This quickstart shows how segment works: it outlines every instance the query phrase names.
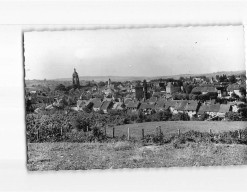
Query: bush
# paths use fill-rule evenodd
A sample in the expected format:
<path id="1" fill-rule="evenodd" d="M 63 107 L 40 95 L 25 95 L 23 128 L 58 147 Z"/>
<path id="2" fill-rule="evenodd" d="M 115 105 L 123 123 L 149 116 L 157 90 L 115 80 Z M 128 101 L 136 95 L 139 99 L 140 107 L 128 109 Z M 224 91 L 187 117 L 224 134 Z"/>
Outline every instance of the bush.
<path id="1" fill-rule="evenodd" d="M 227 119 L 233 121 L 240 121 L 241 119 L 242 118 L 240 113 L 232 112 L 227 112 L 225 116 L 226 118 Z"/>
<path id="2" fill-rule="evenodd" d="M 92 130 L 91 129 L 90 124 L 88 119 L 86 119 L 82 118 L 78 116 L 76 117 L 72 120 L 72 126 L 77 130 L 81 131 L 81 130 L 85 132 L 88 131 Z"/>
<path id="3" fill-rule="evenodd" d="M 176 121 L 182 120 L 183 121 L 189 121 L 190 119 L 189 115 L 185 113 L 177 113 L 179 114 L 174 114 L 171 119 L 171 120 Z"/>
<path id="4" fill-rule="evenodd" d="M 60 84 L 54 88 L 56 89 L 54 90 L 62 91 L 66 91 L 66 87 L 62 84 Z"/>

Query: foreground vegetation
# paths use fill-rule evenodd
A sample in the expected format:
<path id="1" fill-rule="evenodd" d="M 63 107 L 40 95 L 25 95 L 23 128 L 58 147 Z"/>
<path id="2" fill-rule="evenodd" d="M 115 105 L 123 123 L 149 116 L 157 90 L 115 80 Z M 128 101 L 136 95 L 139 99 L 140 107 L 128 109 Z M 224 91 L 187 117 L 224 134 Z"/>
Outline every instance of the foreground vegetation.
<path id="1" fill-rule="evenodd" d="M 124 142 L 102 143 L 34 143 L 28 144 L 28 155 L 29 159 L 27 164 L 28 170 L 75 170 L 98 169 L 138 168 L 178 167 L 195 166 L 216 166 L 239 165 L 247 164 L 247 145 L 230 144 L 214 144 L 204 143 L 202 144 L 190 142 L 183 144 L 176 148 L 173 143 L 162 145 L 156 145 L 144 146 L 137 143 L 122 141 Z"/>
<path id="2" fill-rule="evenodd" d="M 88 132 L 83 132 L 80 137 L 73 137 L 75 143 L 62 142 L 58 143 L 28 143 L 28 157 L 27 166 L 29 170 L 54 170 L 69 169 L 73 170 L 82 169 L 100 169 L 123 168 L 159 167 L 186 166 L 204 166 L 227 165 L 241 165 L 247 163 L 247 129 L 243 130 L 225 132 L 221 133 L 213 133 L 190 131 L 179 134 L 169 134 L 165 135 L 161 132 L 146 135 L 140 140 L 133 138 L 128 139 L 126 136 L 111 138 L 99 133 L 97 134 L 93 131 L 88 134 Z"/>
<path id="3" fill-rule="evenodd" d="M 29 170 L 58 170 L 94 169 L 155 167 L 192 166 L 237 165 L 246 164 L 247 158 L 247 130 L 245 121 L 164 121 L 135 123 L 110 126 L 106 126 L 113 118 L 117 121 L 122 120 L 118 115 L 105 115 L 103 119 L 100 113 L 84 113 L 57 111 L 54 113 L 50 112 L 39 114 L 27 114 L 27 129 L 28 155 L 27 166 Z M 128 128 L 130 133 L 128 137 Z M 145 129 L 144 133 L 141 129 Z"/>

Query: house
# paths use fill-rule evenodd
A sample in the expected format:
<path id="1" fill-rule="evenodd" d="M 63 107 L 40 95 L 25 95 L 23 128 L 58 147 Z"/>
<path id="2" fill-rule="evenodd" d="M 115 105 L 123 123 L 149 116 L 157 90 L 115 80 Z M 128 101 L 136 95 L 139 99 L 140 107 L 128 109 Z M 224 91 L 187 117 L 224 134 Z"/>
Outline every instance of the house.
<path id="1" fill-rule="evenodd" d="M 238 112 L 239 108 L 240 103 L 241 104 L 245 104 L 245 103 L 240 101 L 236 101 L 234 102 L 227 102 L 227 104 L 231 106 L 231 111 L 234 112 Z"/>
<path id="2" fill-rule="evenodd" d="M 165 110 L 165 103 L 164 99 L 160 99 L 162 100 L 158 100 L 155 105 L 155 108 L 156 112 Z"/>
<path id="3" fill-rule="evenodd" d="M 141 103 L 140 108 L 139 106 L 140 111 L 141 109 L 143 113 L 147 115 L 151 114 L 154 109 L 155 111 L 155 104 Z"/>
<path id="4" fill-rule="evenodd" d="M 52 104 L 51 104 L 47 106 L 46 105 L 45 110 L 50 110 L 54 108 Z"/>
<path id="5" fill-rule="evenodd" d="M 173 98 L 171 94 L 166 94 L 165 97 L 167 100 L 172 99 Z"/>
<path id="6" fill-rule="evenodd" d="M 103 93 L 107 96 L 111 94 L 114 94 L 114 90 L 111 88 L 105 88 L 107 89 L 103 90 Z"/>
<path id="7" fill-rule="evenodd" d="M 124 104 L 126 104 L 126 105 L 131 101 L 133 100 L 131 98 L 127 98 L 125 99 L 124 100 Z"/>
<path id="8" fill-rule="evenodd" d="M 132 101 L 128 102 L 128 104 L 126 106 L 127 109 L 133 112 L 135 112 L 139 109 L 140 103 L 139 101 Z"/>
<path id="9" fill-rule="evenodd" d="M 185 109 L 184 111 L 186 104 L 189 102 L 186 100 L 177 100 L 175 106 L 174 107 L 173 114 L 182 113 L 184 113 Z"/>
<path id="10" fill-rule="evenodd" d="M 202 104 L 199 109 L 197 115 L 200 116 L 207 113 L 209 110 L 210 105 L 204 104 Z"/>
<path id="11" fill-rule="evenodd" d="M 178 92 L 182 91 L 181 90 L 181 86 L 178 86 L 177 83 L 172 82 L 168 82 L 166 88 L 166 93 L 171 94 Z"/>
<path id="12" fill-rule="evenodd" d="M 199 92 L 203 94 L 212 93 L 218 93 L 218 89 L 217 91 L 216 87 L 212 86 L 197 86 L 199 87 L 195 87 L 192 89 L 192 93 L 198 93 Z"/>
<path id="13" fill-rule="evenodd" d="M 104 101 L 102 104 L 100 109 L 105 113 L 108 113 L 109 109 L 111 109 L 113 105 L 113 102 L 111 101 Z"/>
<path id="14" fill-rule="evenodd" d="M 225 114 L 230 111 L 231 111 L 231 105 L 227 104 L 222 104 L 221 103 L 220 108 L 217 115 L 218 116 L 221 118 L 225 118 Z"/>
<path id="15" fill-rule="evenodd" d="M 157 102 L 158 98 L 156 97 L 150 97 L 152 98 L 148 99 L 148 103 L 151 104 L 155 104 Z"/>
<path id="16" fill-rule="evenodd" d="M 167 100 L 169 101 L 165 101 L 165 106 L 164 110 L 168 110 L 173 113 L 174 111 L 175 106 L 177 102 L 176 100 Z"/>
<path id="17" fill-rule="evenodd" d="M 198 101 L 197 101 L 192 100 L 188 101 L 184 109 L 185 113 L 187 113 L 189 116 L 191 118 L 196 115 L 196 114 L 198 110 L 200 105 Z"/>
<path id="18" fill-rule="evenodd" d="M 220 104 L 202 104 L 199 109 L 198 112 L 198 116 L 199 116 L 205 113 L 212 117 L 218 116 L 217 115 L 218 113 L 220 108 Z"/>
<path id="19" fill-rule="evenodd" d="M 77 103 L 77 111 L 82 110 L 86 105 L 89 101 L 85 100 L 78 100 Z"/>
<path id="20" fill-rule="evenodd" d="M 124 103 L 120 102 L 115 102 L 113 105 L 112 109 L 115 110 L 123 110 L 125 106 Z"/>
<path id="21" fill-rule="evenodd" d="M 100 109 L 102 105 L 102 101 L 98 100 L 96 101 L 94 101 L 93 104 L 93 110 L 96 111 L 100 111 Z"/>
<path id="22" fill-rule="evenodd" d="M 230 96 L 234 93 L 240 97 L 242 97 L 243 96 L 241 92 L 240 93 L 240 88 L 243 87 L 245 88 L 244 84 L 243 86 L 242 86 L 238 84 L 232 84 L 228 86 L 227 89 L 228 95 Z"/>
<path id="23" fill-rule="evenodd" d="M 85 106 L 86 108 L 91 110 L 92 109 L 94 104 L 92 102 L 88 101 L 89 102 L 86 102 Z"/>

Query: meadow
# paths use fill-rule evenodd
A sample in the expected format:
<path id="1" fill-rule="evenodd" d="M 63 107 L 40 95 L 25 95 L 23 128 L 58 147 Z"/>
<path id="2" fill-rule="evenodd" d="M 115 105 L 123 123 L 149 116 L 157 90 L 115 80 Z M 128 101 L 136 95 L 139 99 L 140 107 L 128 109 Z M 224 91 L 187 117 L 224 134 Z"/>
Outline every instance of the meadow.
<path id="1" fill-rule="evenodd" d="M 142 138 L 142 129 L 144 129 L 144 134 L 155 134 L 156 132 L 156 126 L 160 126 L 163 134 L 170 134 L 177 133 L 179 128 L 181 133 L 184 133 L 189 131 L 192 130 L 200 132 L 210 132 L 210 128 L 213 134 L 214 133 L 219 133 L 229 131 L 233 131 L 246 128 L 247 126 L 247 122 L 243 121 L 163 121 L 159 122 L 151 122 L 139 123 L 122 125 L 118 126 L 114 126 L 115 130 L 114 134 L 117 138 L 123 135 L 127 136 L 128 128 L 130 129 L 130 136 L 137 139 Z M 113 127 L 108 127 L 106 130 L 107 136 L 111 137 L 113 133 Z"/>
<path id="2" fill-rule="evenodd" d="M 27 168 L 32 171 L 55 170 L 78 170 L 101 169 L 137 168 L 150 168 L 173 167 L 209 166 L 245 165 L 247 164 L 247 145 L 229 144 L 209 144 L 187 143 L 182 145 L 178 148 L 176 148 L 171 144 L 145 146 L 124 141 L 125 142 L 107 143 L 28 143 L 28 154 L 29 158 L 27 164 Z"/>

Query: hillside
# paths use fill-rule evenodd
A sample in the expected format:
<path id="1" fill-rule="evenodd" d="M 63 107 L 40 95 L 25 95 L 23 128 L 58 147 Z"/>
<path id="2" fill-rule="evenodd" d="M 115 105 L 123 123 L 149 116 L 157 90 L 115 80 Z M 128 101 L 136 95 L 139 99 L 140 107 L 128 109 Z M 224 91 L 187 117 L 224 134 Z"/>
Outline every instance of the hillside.
<path id="1" fill-rule="evenodd" d="M 203 75 L 207 77 L 215 77 L 216 75 L 220 75 L 224 74 L 229 75 L 235 74 L 233 75 L 246 74 L 246 71 L 244 70 L 240 70 L 242 71 L 224 71 L 211 73 L 199 74 L 181 74 L 177 75 L 159 76 L 154 77 L 136 76 L 81 76 L 78 78 L 82 81 L 84 80 L 88 80 L 92 81 L 93 80 L 98 82 L 101 81 L 106 81 L 110 78 L 113 81 L 122 81 L 120 82 L 126 81 L 141 80 L 145 80 L 143 79 L 149 80 L 163 78 L 169 78 L 180 79 L 178 78 L 183 77 L 198 76 Z M 60 79 L 55 79 L 53 80 L 60 81 L 69 81 L 72 79 L 70 78 L 62 78 Z"/>

